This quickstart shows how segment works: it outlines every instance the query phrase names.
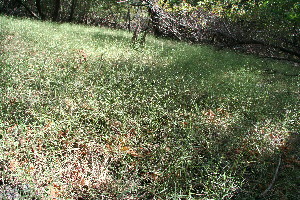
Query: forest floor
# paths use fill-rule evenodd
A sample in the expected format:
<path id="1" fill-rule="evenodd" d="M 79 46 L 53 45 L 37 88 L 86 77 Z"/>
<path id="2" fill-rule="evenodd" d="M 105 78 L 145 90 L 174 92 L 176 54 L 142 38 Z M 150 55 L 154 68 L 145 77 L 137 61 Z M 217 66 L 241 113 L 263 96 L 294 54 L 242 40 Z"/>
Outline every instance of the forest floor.
<path id="1" fill-rule="evenodd" d="M 131 33 L 103 28 L 44 22 L 0 16 L 0 199 L 218 199 L 300 199 L 300 111 L 299 107 L 300 93 L 300 69 L 287 62 L 268 60 L 224 50 L 217 50 L 209 46 L 191 45 L 184 43 L 159 39 L 149 36 L 144 46 L 131 45 Z"/>

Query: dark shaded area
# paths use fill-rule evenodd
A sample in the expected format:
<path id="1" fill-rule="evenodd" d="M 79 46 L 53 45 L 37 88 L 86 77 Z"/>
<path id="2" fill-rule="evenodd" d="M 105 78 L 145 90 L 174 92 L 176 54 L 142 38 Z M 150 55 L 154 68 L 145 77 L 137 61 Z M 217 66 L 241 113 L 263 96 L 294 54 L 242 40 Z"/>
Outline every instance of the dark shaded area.
<path id="1" fill-rule="evenodd" d="M 54 3 L 52 17 L 52 21 L 58 21 L 59 13 L 61 5 L 61 1 L 59 0 L 55 0 Z"/>
<path id="2" fill-rule="evenodd" d="M 34 116 L 33 116 L 29 110 L 29 107 L 22 102 L 19 102 L 13 99 L 12 99 L 7 102 L 1 104 L 0 106 L 1 110 L 1 114 L 0 115 L 2 120 L 11 124 L 17 124 L 21 122 L 27 124 L 32 124 L 37 121 Z"/>
<path id="3" fill-rule="evenodd" d="M 71 7 L 68 21 L 71 22 L 74 20 L 74 15 L 77 2 L 77 0 L 72 0 L 71 5 Z"/>
<path id="4" fill-rule="evenodd" d="M 41 0 L 36 0 L 36 6 L 38 13 L 41 18 L 41 20 L 45 20 L 46 18 L 45 14 L 43 13 L 41 4 Z"/>
<path id="5" fill-rule="evenodd" d="M 197 193 L 205 192 L 205 188 L 201 183 L 197 182 L 197 177 L 205 177 L 207 172 L 204 170 L 215 165 L 216 174 L 221 174 L 234 167 L 246 168 L 246 171 L 241 171 L 248 182 L 244 188 L 237 188 L 235 192 L 235 196 L 227 199 L 251 199 L 259 198 L 259 194 L 265 190 L 270 183 L 278 161 L 278 156 L 283 152 L 279 152 L 273 155 L 260 155 L 254 146 L 247 150 L 247 145 L 253 141 L 243 141 L 244 137 L 250 137 L 254 132 L 256 123 L 267 119 L 274 120 L 284 120 L 286 107 L 291 104 L 298 94 L 294 94 L 288 91 L 273 91 L 265 104 L 259 100 L 251 102 L 255 108 L 259 107 L 259 109 L 244 111 L 244 117 L 228 130 L 225 130 L 220 126 L 212 124 L 197 124 L 197 116 L 189 116 L 189 114 L 176 115 L 157 114 L 159 117 L 155 120 L 159 125 L 155 127 L 147 121 L 141 122 L 145 128 L 143 130 L 143 139 L 142 143 L 147 140 L 156 142 L 152 144 L 158 146 L 166 140 L 174 141 L 173 145 L 169 147 L 174 150 L 169 154 L 162 148 L 153 149 L 152 156 L 155 158 L 150 161 L 145 158 L 139 161 L 155 165 L 159 163 L 167 163 L 165 167 L 167 169 L 171 168 L 174 157 L 178 158 L 183 156 L 182 151 L 178 147 L 183 147 L 190 146 L 190 156 L 182 165 L 186 172 L 188 177 L 179 177 L 173 174 L 167 178 L 163 178 L 160 183 L 165 183 L 167 189 L 171 190 L 176 187 L 187 190 L 187 180 L 193 179 L 193 183 L 190 183 L 191 191 Z M 151 97 L 155 97 L 155 93 L 151 93 L 151 89 L 142 91 L 134 86 L 144 83 L 145 88 L 155 87 L 159 91 L 164 88 L 168 88 L 168 94 L 157 98 L 159 102 L 167 102 L 165 109 L 168 113 L 173 113 L 174 109 L 180 107 L 188 111 L 192 111 L 195 105 L 203 109 L 215 108 L 219 105 L 212 105 L 211 102 L 218 102 L 220 94 L 232 87 L 232 83 L 226 82 L 216 86 L 213 93 L 205 88 L 197 88 L 188 92 L 182 88 L 183 83 L 174 81 L 175 76 L 187 75 L 192 76 L 197 80 L 197 75 L 191 72 L 193 69 L 187 67 L 178 74 L 173 73 L 180 65 L 189 66 L 183 63 L 195 56 L 191 54 L 182 60 L 176 60 L 175 68 L 169 67 L 163 73 L 160 68 L 154 69 L 145 68 L 138 70 L 135 69 L 133 77 L 129 79 L 125 77 L 120 77 L 114 88 L 124 94 L 124 101 L 129 98 L 140 100 L 134 103 L 126 106 L 126 113 L 132 115 L 132 118 L 138 119 L 142 117 L 141 113 L 146 113 L 144 105 L 150 105 L 153 101 Z M 273 70 L 276 74 L 270 73 L 268 69 L 267 72 L 262 71 L 260 75 L 262 84 L 279 83 L 288 84 L 291 79 L 299 78 L 296 76 L 286 76 L 285 72 Z M 276 189 L 276 193 L 275 197 L 283 196 L 281 187 L 277 189 L 276 183 L 282 182 L 282 176 L 289 176 L 280 168 L 279 175 L 271 192 Z M 94 39 L 123 40 L 123 37 L 107 36 L 100 34 L 96 34 Z M 234 166 L 234 163 L 240 158 L 248 158 L 244 160 L 254 160 L 253 163 L 245 164 L 245 166 Z M 144 194 L 148 194 L 149 191 L 141 189 L 141 194 L 137 193 L 122 194 L 123 196 L 132 195 L 136 198 L 142 198 Z M 121 162 L 116 162 L 114 172 L 120 176 L 117 172 L 124 170 L 125 166 Z M 154 182 L 150 179 L 145 178 L 141 184 L 149 187 L 153 187 Z M 286 188 L 289 198 L 298 183 L 291 183 L 290 188 Z M 194 131 L 194 134 L 188 134 L 186 128 L 181 125 L 185 123 L 188 125 L 193 124 L 196 126 L 187 130 Z M 104 120 L 96 121 L 87 122 L 100 127 L 106 124 Z M 206 149 L 208 144 L 214 146 L 216 150 L 212 153 Z M 129 65 L 127 62 L 118 62 L 119 70 L 123 70 L 121 66 Z M 237 102 L 234 101 L 230 104 L 233 110 L 240 110 L 236 106 Z M 216 70 L 206 75 L 208 80 L 211 75 L 220 73 L 220 71 Z M 135 172 L 142 176 L 145 170 L 138 168 Z M 269 193 L 262 199 L 272 199 Z M 290 102 L 286 99 L 286 95 L 293 97 Z M 262 70 L 264 66 L 258 66 L 254 70 Z M 255 91 L 257 87 L 253 86 L 252 90 L 249 90 L 250 93 Z M 244 144 L 246 149 L 238 149 Z M 149 135 L 150 132 L 155 132 L 155 136 Z M 165 156 L 162 160 L 158 159 L 163 155 Z M 217 62 L 222 63 L 222 57 Z M 202 127 L 201 129 L 194 128 L 197 126 Z M 193 198 L 200 198 L 196 194 Z M 285 159 L 283 158 L 282 165 L 284 165 Z M 101 75 L 96 78 L 101 80 Z M 296 193 L 294 197 L 300 196 Z M 223 101 L 219 100 L 220 105 Z M 228 148 L 229 144 L 233 147 Z M 238 139 L 237 135 L 241 135 Z M 205 158 L 201 157 L 205 154 Z"/>

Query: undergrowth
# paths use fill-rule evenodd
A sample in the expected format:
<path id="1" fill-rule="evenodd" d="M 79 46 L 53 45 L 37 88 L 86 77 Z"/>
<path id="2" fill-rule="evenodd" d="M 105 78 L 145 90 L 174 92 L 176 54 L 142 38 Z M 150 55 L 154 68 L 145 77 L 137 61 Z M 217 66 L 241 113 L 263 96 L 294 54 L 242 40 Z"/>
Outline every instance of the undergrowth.
<path id="1" fill-rule="evenodd" d="M 299 74 L 299 69 L 292 64 L 260 59 L 227 51 L 218 51 L 208 46 L 196 46 L 148 37 L 144 47 L 133 47 L 130 43 L 131 34 L 122 31 L 68 24 L 60 24 L 12 18 L 1 16 L 0 21 L 0 146 L 0 198 L 6 199 L 159 199 L 257 199 L 271 183 L 279 158 L 282 158 L 275 183 L 262 199 L 299 199 L 299 175 L 300 154 L 296 147 L 299 143 L 299 103 L 300 91 L 299 76 L 289 76 L 289 74 Z"/>

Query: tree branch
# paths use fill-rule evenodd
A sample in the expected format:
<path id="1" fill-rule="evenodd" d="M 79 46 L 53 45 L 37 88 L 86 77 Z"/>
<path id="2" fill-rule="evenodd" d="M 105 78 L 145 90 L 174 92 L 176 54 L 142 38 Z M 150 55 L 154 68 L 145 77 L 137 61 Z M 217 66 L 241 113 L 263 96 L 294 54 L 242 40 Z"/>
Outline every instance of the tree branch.
<path id="1" fill-rule="evenodd" d="M 267 193 L 273 186 L 277 177 L 279 169 L 281 162 L 281 154 L 278 161 L 277 169 L 276 167 L 276 169 L 272 180 L 270 184 L 266 190 L 262 193 L 261 192 L 260 197 L 262 197 L 266 195 Z"/>
<path id="2" fill-rule="evenodd" d="M 32 11 L 31 10 L 27 5 L 22 2 L 22 0 L 17 0 L 18 3 L 24 7 L 29 14 L 33 17 L 37 19 L 39 19 L 38 15 L 36 14 Z"/>

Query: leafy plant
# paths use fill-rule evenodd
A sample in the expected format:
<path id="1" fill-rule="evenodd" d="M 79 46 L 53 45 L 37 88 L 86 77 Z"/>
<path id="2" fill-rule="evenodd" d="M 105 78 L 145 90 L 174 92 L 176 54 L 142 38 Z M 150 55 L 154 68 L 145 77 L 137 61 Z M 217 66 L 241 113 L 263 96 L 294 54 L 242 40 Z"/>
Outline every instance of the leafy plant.
<path id="1" fill-rule="evenodd" d="M 2 81 L 0 85 L 0 180 L 4 198 L 12 191 L 21 198 L 107 199 L 249 199 L 258 197 L 270 185 L 280 154 L 282 159 L 277 178 L 271 192 L 264 197 L 275 199 L 300 196 L 296 192 L 298 168 L 297 133 L 299 129 L 299 76 L 287 76 L 287 74 L 299 74 L 299 70 L 289 63 L 272 61 L 244 55 L 229 51 L 218 51 L 208 46 L 200 46 L 149 37 L 143 48 L 131 48 L 131 33 L 122 31 L 77 25 L 45 22 L 1 16 L 0 28 L 1 38 L 0 76 Z"/>

